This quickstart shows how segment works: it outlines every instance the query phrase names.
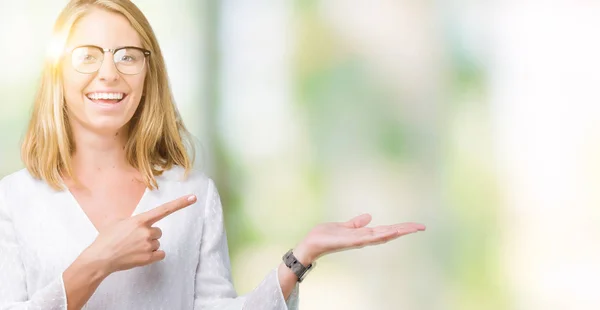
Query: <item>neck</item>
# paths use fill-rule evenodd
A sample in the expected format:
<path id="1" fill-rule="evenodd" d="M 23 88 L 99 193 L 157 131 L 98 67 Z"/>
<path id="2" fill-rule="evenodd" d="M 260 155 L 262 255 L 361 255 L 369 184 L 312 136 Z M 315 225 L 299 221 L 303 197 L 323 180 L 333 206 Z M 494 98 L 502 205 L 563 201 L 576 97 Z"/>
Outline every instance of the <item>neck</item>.
<path id="1" fill-rule="evenodd" d="M 72 133 L 75 144 L 75 151 L 72 155 L 72 166 L 76 175 L 81 176 L 87 176 L 103 174 L 120 171 L 126 171 L 132 168 L 126 159 L 125 146 L 128 140 L 128 127 L 125 126 L 118 130 L 102 133 L 95 132 L 74 124 L 72 125 Z"/>

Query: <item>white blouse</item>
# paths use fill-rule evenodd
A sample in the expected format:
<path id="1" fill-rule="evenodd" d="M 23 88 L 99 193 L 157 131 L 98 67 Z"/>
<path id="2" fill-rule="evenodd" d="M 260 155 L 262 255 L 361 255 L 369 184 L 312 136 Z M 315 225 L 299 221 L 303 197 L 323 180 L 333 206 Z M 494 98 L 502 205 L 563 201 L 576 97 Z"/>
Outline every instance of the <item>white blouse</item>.
<path id="1" fill-rule="evenodd" d="M 83 309 L 162 309 L 269 310 L 298 309 L 298 283 L 286 303 L 283 297 L 276 269 L 272 270 L 258 287 L 248 294 L 238 297 L 232 284 L 227 242 L 224 226 L 221 202 L 213 181 L 200 172 L 194 171 L 184 180 L 182 167 L 175 167 L 156 178 L 160 189 L 152 191 L 147 190 L 133 213 L 135 215 L 187 194 L 196 194 L 198 203 L 178 211 L 157 222 L 154 226 L 162 229 L 161 248 L 167 253 L 164 261 L 111 274 L 102 282 Z M 86 248 L 96 239 L 98 232 L 69 191 L 56 191 L 45 182 L 34 179 L 25 168 L 0 180 L 0 310 L 15 309 L 67 310 L 66 295 L 62 278 L 62 274 L 78 256 Z"/>

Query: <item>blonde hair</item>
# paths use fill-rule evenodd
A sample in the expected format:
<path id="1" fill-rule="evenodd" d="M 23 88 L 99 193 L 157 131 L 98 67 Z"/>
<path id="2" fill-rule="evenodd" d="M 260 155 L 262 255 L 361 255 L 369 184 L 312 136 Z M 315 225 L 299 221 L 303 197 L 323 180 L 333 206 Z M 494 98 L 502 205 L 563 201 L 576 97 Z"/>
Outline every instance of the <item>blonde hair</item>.
<path id="1" fill-rule="evenodd" d="M 76 180 L 71 163 L 75 147 L 69 125 L 64 96 L 60 60 L 60 55 L 64 51 L 69 36 L 77 21 L 93 9 L 100 8 L 123 15 L 140 36 L 143 48 L 150 50 L 152 54 L 148 59 L 144 90 L 140 104 L 129 124 L 129 140 L 125 147 L 127 161 L 141 173 L 144 182 L 149 189 L 157 189 L 158 185 L 155 178 L 175 165 L 185 168 L 186 174 L 192 169 L 194 148 L 190 134 L 186 129 L 176 108 L 169 84 L 163 57 L 155 35 L 148 21 L 140 10 L 130 0 L 73 0 L 66 6 L 57 19 L 53 32 L 53 56 L 47 57 L 42 73 L 41 84 L 36 95 L 32 114 L 22 146 L 21 155 L 24 163 L 31 175 L 46 182 L 56 190 L 64 189 L 62 176 L 67 176 Z"/>

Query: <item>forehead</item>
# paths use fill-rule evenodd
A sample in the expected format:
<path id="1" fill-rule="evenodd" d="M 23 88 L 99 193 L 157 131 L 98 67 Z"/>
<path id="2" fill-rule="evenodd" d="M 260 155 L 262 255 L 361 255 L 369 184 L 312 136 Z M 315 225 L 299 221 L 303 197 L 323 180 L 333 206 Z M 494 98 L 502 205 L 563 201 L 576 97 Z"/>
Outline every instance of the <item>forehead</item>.
<path id="1" fill-rule="evenodd" d="M 124 16 L 120 14 L 101 9 L 94 9 L 85 15 L 75 24 L 68 41 L 68 46 L 91 45 L 96 45 L 105 48 L 113 48 L 123 46 L 136 46 L 141 47 L 141 41 L 139 35 Z"/>

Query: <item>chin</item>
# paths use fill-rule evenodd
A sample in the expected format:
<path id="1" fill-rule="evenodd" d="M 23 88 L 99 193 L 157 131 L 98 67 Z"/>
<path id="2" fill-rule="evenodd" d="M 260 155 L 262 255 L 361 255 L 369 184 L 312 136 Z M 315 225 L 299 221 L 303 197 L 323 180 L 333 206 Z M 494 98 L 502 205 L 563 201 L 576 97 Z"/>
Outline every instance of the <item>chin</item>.
<path id="1" fill-rule="evenodd" d="M 69 117 L 76 127 L 99 134 L 108 135 L 108 134 L 113 135 L 129 123 L 134 114 L 133 107 L 126 105 L 121 106 L 117 110 L 110 107 L 107 109 L 102 108 L 100 109 L 94 106 L 87 105 L 82 109 L 72 109 L 69 114 Z"/>
<path id="2" fill-rule="evenodd" d="M 109 120 L 99 121 L 97 120 L 87 126 L 90 129 L 95 132 L 105 134 L 113 134 L 113 135 L 124 127 L 127 123 L 125 120 L 119 119 L 120 120 L 113 119 L 115 120 Z"/>

